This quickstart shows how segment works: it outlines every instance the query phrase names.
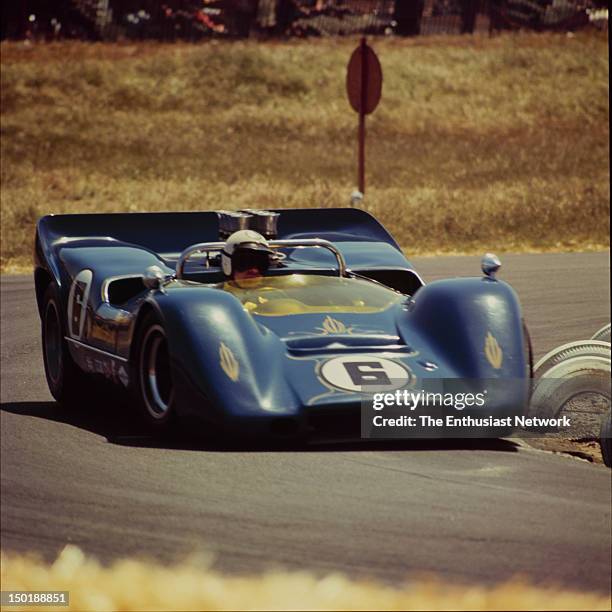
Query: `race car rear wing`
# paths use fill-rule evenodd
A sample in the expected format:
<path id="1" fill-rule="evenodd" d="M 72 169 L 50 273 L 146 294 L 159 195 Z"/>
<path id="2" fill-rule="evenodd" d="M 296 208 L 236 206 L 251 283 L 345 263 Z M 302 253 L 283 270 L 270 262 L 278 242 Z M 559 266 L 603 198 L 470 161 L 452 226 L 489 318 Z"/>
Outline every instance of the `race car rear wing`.
<path id="1" fill-rule="evenodd" d="M 48 215 L 38 220 L 35 247 L 35 278 L 40 277 L 40 286 L 44 287 L 46 278 L 50 276 L 60 285 L 62 280 L 65 256 L 60 256 L 60 252 L 67 247 L 73 254 L 82 248 L 84 255 L 78 259 L 82 267 L 94 267 L 108 276 L 143 273 L 146 266 L 139 267 L 149 253 L 151 263 L 166 268 L 168 273 L 177 267 L 181 253 L 191 245 L 218 242 L 221 236 L 220 216 L 216 210 L 203 212 L 163 212 Z M 290 240 L 301 241 L 322 240 L 332 244 L 345 263 L 330 269 L 331 274 L 340 267 L 375 280 L 406 293 L 413 293 L 424 283 L 388 232 L 371 214 L 358 209 L 344 208 L 321 208 L 317 209 L 275 209 L 275 240 Z M 325 260 L 325 252 L 329 249 L 311 248 L 304 251 L 294 263 L 295 267 L 305 270 L 319 270 L 329 267 L 329 251 Z M 104 256 L 99 247 L 118 247 L 116 256 Z M 93 251 L 88 247 L 94 247 L 95 254 L 92 261 L 84 253 Z M 215 279 L 214 274 L 207 274 L 210 283 Z M 128 255 L 125 248 L 132 249 Z"/>
<path id="2" fill-rule="evenodd" d="M 216 211 L 200 212 L 170 212 L 49 215 L 40 219 L 37 228 L 39 239 L 49 247 L 60 241 L 66 242 L 74 240 L 93 238 L 113 239 L 122 242 L 141 246 L 165 257 L 172 254 L 174 260 L 188 246 L 197 243 L 218 241 L 220 237 L 219 217 Z M 362 210 L 350 208 L 321 208 L 317 209 L 270 209 L 274 213 L 278 213 L 276 239 L 312 239 L 317 238 L 333 242 L 383 242 L 401 252 L 398 245 L 386 229 L 370 214 Z"/>

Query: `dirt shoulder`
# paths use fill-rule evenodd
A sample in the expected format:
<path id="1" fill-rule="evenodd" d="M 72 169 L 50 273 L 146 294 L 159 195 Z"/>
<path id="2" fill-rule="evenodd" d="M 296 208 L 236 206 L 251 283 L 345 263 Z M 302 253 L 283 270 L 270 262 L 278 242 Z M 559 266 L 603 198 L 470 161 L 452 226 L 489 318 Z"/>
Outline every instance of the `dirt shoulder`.
<path id="1" fill-rule="evenodd" d="M 531 438 L 524 440 L 528 445 L 533 448 L 550 452 L 574 456 L 585 460 L 595 464 L 603 464 L 603 459 L 599 440 L 576 440 L 557 438 L 546 438 Z"/>

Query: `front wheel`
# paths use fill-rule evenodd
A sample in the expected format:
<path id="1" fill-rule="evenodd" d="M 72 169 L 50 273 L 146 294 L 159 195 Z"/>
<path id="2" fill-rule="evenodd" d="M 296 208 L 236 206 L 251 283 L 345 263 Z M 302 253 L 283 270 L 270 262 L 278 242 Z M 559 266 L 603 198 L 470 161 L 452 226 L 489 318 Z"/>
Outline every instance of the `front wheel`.
<path id="1" fill-rule="evenodd" d="M 139 328 L 137 336 L 135 362 L 135 388 L 136 398 L 141 415 L 149 427 L 158 431 L 166 429 L 175 420 L 174 397 L 174 392 L 167 337 L 162 323 L 157 315 L 152 312 L 146 315 Z"/>
<path id="2" fill-rule="evenodd" d="M 52 281 L 48 286 L 44 294 L 41 321 L 41 335 L 45 373 L 49 389 L 53 397 L 63 406 L 72 407 L 83 399 L 83 382 L 86 376 L 75 364 L 70 354 L 65 337 L 63 321 L 61 314 L 59 291 L 56 285 Z"/>

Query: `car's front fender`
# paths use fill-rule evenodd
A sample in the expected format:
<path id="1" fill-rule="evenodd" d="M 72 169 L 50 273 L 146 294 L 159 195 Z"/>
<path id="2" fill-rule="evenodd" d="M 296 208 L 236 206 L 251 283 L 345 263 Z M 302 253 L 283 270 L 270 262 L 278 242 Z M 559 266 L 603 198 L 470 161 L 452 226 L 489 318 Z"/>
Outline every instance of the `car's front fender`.
<path id="1" fill-rule="evenodd" d="M 514 291 L 507 283 L 486 278 L 458 278 L 437 281 L 427 285 L 417 292 L 407 314 L 403 319 L 406 334 L 415 333 L 445 359 L 459 375 L 468 378 L 524 378 L 528 372 L 528 364 L 520 304 Z"/>
<path id="2" fill-rule="evenodd" d="M 177 409 L 184 414 L 197 414 L 219 420 L 235 417 L 266 417 L 296 413 L 299 409 L 298 401 L 283 375 L 284 359 L 284 346 L 277 336 L 253 320 L 234 296 L 215 288 L 190 286 L 152 294 L 149 300 L 161 317 L 168 337 L 169 349 L 175 375 L 175 388 L 177 399 Z"/>

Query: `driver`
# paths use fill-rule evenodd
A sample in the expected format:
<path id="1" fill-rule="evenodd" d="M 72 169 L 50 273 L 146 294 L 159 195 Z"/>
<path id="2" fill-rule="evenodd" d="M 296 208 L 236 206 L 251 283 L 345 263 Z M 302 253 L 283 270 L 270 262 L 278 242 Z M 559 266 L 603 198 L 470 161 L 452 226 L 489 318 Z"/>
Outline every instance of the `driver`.
<path id="1" fill-rule="evenodd" d="M 273 253 L 266 240 L 262 235 L 252 230 L 240 230 L 229 236 L 221 253 L 221 264 L 224 275 L 242 286 L 241 282 L 263 277 L 269 268 Z M 247 282 L 245 286 L 254 285 Z"/>
<path id="2" fill-rule="evenodd" d="M 235 295 L 241 302 L 246 310 L 250 312 L 286 313 L 299 311 L 300 305 L 295 299 L 291 299 L 284 290 L 278 288 L 276 284 L 264 278 L 274 258 L 274 253 L 263 236 L 252 230 L 240 230 L 230 235 L 221 252 L 221 264 L 223 272 L 227 279 L 222 288 Z"/>

